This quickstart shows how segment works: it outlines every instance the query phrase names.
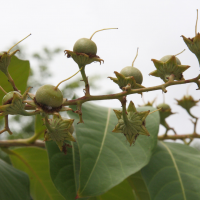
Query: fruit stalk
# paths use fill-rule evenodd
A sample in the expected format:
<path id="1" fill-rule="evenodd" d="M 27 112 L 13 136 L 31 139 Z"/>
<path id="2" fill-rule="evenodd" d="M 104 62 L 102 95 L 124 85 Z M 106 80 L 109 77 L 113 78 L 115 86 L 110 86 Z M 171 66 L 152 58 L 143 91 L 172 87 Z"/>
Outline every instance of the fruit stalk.
<path id="1" fill-rule="evenodd" d="M 13 88 L 15 91 L 19 91 L 15 84 L 13 79 L 12 78 L 9 73 L 5 74 L 7 75 L 8 80 L 11 84 Z"/>
<path id="2" fill-rule="evenodd" d="M 8 115 L 5 115 L 4 120 L 5 118 L 5 125 L 4 129 L 0 131 L 0 134 L 6 131 L 11 135 L 12 135 L 12 133 L 9 127 L 8 122 Z"/>
<path id="3" fill-rule="evenodd" d="M 120 101 L 122 105 L 122 109 L 123 119 L 126 126 L 128 124 L 128 120 L 126 106 L 126 96 L 123 96 L 123 97 Z"/>
<path id="4" fill-rule="evenodd" d="M 90 96 L 90 89 L 88 79 L 85 73 L 85 66 L 80 66 L 78 67 L 82 70 L 80 71 L 84 82 L 85 82 L 85 96 Z"/>

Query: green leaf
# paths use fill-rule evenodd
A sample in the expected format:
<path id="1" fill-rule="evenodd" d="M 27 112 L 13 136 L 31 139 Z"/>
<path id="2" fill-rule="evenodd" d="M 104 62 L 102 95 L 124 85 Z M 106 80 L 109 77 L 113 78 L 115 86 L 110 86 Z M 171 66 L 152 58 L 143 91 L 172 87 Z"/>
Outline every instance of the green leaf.
<path id="1" fill-rule="evenodd" d="M 78 197 L 96 196 L 104 193 L 121 182 L 130 175 L 138 171 L 148 163 L 152 154 L 153 149 L 156 146 L 159 123 L 159 114 L 156 112 L 148 116 L 146 122 L 146 126 L 151 136 L 149 137 L 141 135 L 137 138 L 135 145 L 130 147 L 127 143 L 123 134 L 117 133 L 111 133 L 117 122 L 117 119 L 114 113 L 111 109 L 97 106 L 93 104 L 83 103 L 82 109 L 84 124 L 78 124 L 74 123 L 76 131 L 77 141 L 79 147 L 80 157 L 80 169 Z M 78 123 L 78 115 L 70 112 L 70 117 L 75 119 Z M 140 111 L 152 110 L 152 107 L 145 107 L 137 109 Z M 74 111 L 77 108 L 73 107 Z"/>
<path id="2" fill-rule="evenodd" d="M 118 185 L 113 188 L 104 194 L 100 196 L 94 197 L 93 197 L 87 200 L 136 200 L 135 196 L 132 189 L 127 180 L 125 180 Z M 149 200 L 147 199 L 142 199 L 145 200 Z"/>
<path id="3" fill-rule="evenodd" d="M 151 160 L 147 166 L 141 170 L 143 176 L 149 191 L 152 200 L 196 200 L 200 200 L 200 151 L 197 150 L 189 146 L 181 144 L 175 143 L 163 142 L 159 142 L 157 147 L 153 155 Z"/>
<path id="4" fill-rule="evenodd" d="M 67 148 L 67 152 L 66 156 L 63 152 L 61 152 L 57 145 L 54 141 L 46 141 L 46 145 L 48 153 L 49 158 L 50 170 L 51 178 L 59 192 L 68 200 L 74 200 L 76 196 L 76 188 L 75 171 L 74 167 L 75 167 L 73 159 L 73 151 L 75 151 L 75 148 Z"/>
<path id="5" fill-rule="evenodd" d="M 29 61 L 25 60 L 21 60 L 19 59 L 15 56 L 13 56 L 9 65 L 8 70 L 15 83 L 16 86 L 21 92 L 23 94 L 27 88 L 27 82 L 29 75 L 30 69 L 30 65 Z M 0 71 L 0 86 L 7 92 L 13 91 L 13 89 L 7 78 L 4 73 Z M 2 99 L 5 94 L 1 91 L 0 92 L 0 99 Z M 0 119 L 2 118 L 1 116 Z"/>
<path id="6" fill-rule="evenodd" d="M 40 148 L 32 147 L 28 147 L 26 148 L 18 148 L 12 151 L 14 155 L 9 155 L 13 166 L 25 172 L 29 175 L 29 177 L 31 185 L 30 190 L 31 188 L 31 196 L 32 196 L 34 200 L 65 200 L 62 196 L 57 190 L 52 182 L 49 171 L 49 167 L 48 158 L 46 150 Z"/>
<path id="7" fill-rule="evenodd" d="M 141 171 L 138 171 L 138 172 L 128 177 L 127 179 L 129 183 L 135 192 L 137 196 L 138 200 L 150 200 L 150 198 L 148 190 L 141 173 Z"/>
<path id="8" fill-rule="evenodd" d="M 3 200 L 30 200 L 30 192 L 29 194 L 30 186 L 28 175 L 21 171 L 16 169 L 2 160 L 0 158 L 0 179 L 1 177 L 0 186 L 0 199 Z"/>
<path id="9" fill-rule="evenodd" d="M 10 64 L 8 68 L 8 70 L 14 81 L 17 87 L 21 92 L 23 94 L 27 88 L 27 81 L 29 76 L 30 68 L 30 64 L 28 60 L 21 60 L 16 57 L 17 56 L 13 56 L 11 60 Z M 8 81 L 7 77 L 0 71 L 0 85 L 7 91 L 5 92 L 13 91 L 13 89 L 11 85 Z M 3 92 L 1 92 L 0 94 L 1 99 L 4 96 Z"/>

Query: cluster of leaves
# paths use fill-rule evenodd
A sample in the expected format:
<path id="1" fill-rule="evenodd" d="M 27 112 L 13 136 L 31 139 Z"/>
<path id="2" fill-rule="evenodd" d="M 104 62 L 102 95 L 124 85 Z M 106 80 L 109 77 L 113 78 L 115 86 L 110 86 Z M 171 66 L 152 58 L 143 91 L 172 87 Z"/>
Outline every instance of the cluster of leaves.
<path id="1" fill-rule="evenodd" d="M 127 199 L 131 200 L 140 199 L 167 199 L 173 196 L 177 199 L 199 199 L 199 188 L 198 180 L 200 176 L 198 169 L 200 159 L 200 151 L 186 145 L 168 142 L 158 142 L 157 137 L 159 126 L 159 115 L 157 111 L 146 118 L 146 127 L 150 134 L 150 137 L 142 136 L 138 137 L 137 141 L 133 147 L 128 146 L 122 134 L 112 133 L 113 126 L 116 122 L 116 118 L 113 112 L 109 108 L 105 108 L 86 103 L 82 108 L 85 115 L 85 124 L 75 124 L 77 143 L 68 143 L 72 145 L 72 149 L 69 149 L 66 155 L 61 152 L 56 144 L 52 141 L 46 142 L 47 150 L 35 147 L 25 147 L 16 148 L 12 150 L 4 149 L 9 155 L 14 168 L 4 162 L 1 166 L 1 175 L 7 182 L 2 181 L 0 185 L 1 195 L 10 189 L 9 196 L 1 196 L 4 200 L 11 199 L 30 199 L 30 195 L 34 199 L 50 199 L 54 200 L 59 199 L 65 199 L 69 200 L 78 197 L 91 200 L 98 199 Z M 36 116 L 35 127 L 36 131 L 44 130 L 40 115 Z M 153 107 L 141 107 L 137 111 L 153 110 Z M 79 120 L 76 114 L 71 113 L 70 117 L 75 118 L 75 123 Z M 30 194 L 28 191 L 29 180 L 30 182 Z M 7 174 L 13 174 L 9 178 Z M 17 180 L 15 183 L 13 179 Z"/>
<path id="2" fill-rule="evenodd" d="M 68 151 L 66 155 L 61 152 L 57 145 L 52 141 L 46 142 L 47 149 L 43 149 L 38 147 L 20 147 L 12 149 L 2 148 L 9 155 L 12 164 L 15 168 L 1 160 L 0 171 L 2 180 L 0 186 L 0 197 L 6 200 L 17 199 L 30 199 L 30 195 L 35 200 L 40 199 L 65 200 L 75 199 L 75 197 L 84 197 L 83 199 L 97 200 L 100 199 L 128 199 L 132 200 L 139 199 L 167 199 L 173 195 L 177 199 L 199 199 L 198 179 L 200 175 L 198 171 L 200 152 L 186 145 L 173 143 L 158 142 L 157 137 L 159 126 L 159 115 L 157 111 L 146 118 L 146 127 L 151 136 L 139 136 L 133 148 L 128 146 L 123 134 L 112 133 L 113 127 L 116 123 L 116 118 L 114 114 L 110 109 L 96 106 L 86 102 L 82 108 L 84 115 L 84 124 L 77 125 L 78 117 L 74 112 L 69 116 L 75 119 L 75 126 L 77 143 L 68 143 L 73 146 Z M 40 115 L 36 115 L 34 124 L 35 134 L 39 132 L 44 132 L 45 128 Z M 151 107 L 142 107 L 138 109 L 139 112 L 154 109 Z M 11 63 L 12 68 L 12 62 L 16 62 L 15 56 Z M 19 68 L 23 66 L 21 62 Z M 26 85 L 24 81 L 21 85 Z M 14 80 L 18 78 L 13 77 Z"/>

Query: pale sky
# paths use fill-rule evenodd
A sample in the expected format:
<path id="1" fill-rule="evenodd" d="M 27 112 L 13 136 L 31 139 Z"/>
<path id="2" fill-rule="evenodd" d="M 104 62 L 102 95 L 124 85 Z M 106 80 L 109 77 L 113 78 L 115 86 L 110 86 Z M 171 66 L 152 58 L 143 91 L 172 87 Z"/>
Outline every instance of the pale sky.
<path id="1" fill-rule="evenodd" d="M 120 72 L 122 68 L 131 65 L 136 53 L 137 47 L 139 47 L 139 54 L 134 65 L 143 73 L 143 81 L 142 85 L 146 87 L 164 83 L 161 79 L 147 75 L 156 69 L 155 68 L 151 59 L 159 59 L 166 55 L 174 55 L 185 49 L 187 50 L 178 57 L 182 64 L 192 66 L 183 74 L 185 79 L 195 78 L 200 72 L 199 64 L 195 55 L 190 52 L 180 36 L 183 35 L 191 38 L 195 36 L 196 10 L 200 4 L 199 0 L 190 1 L 178 0 L 170 0 L 166 1 L 154 0 L 135 1 L 127 0 L 122 1 L 116 0 L 103 0 L 99 1 L 91 0 L 61 0 L 57 1 L 37 0 L 32 1 L 14 0 L 1 2 L 1 49 L 4 50 L 15 41 L 19 41 L 31 32 L 32 36 L 23 41 L 23 46 L 27 47 L 28 53 L 38 51 L 45 46 L 53 49 L 59 46 L 72 51 L 75 42 L 80 38 L 84 37 L 88 38 L 97 30 L 105 28 L 118 28 L 118 30 L 109 30 L 100 32 L 94 35 L 93 40 L 97 45 L 98 50 L 96 54 L 105 60 L 104 64 L 94 63 L 87 66 L 86 71 L 87 75 L 98 74 L 104 77 L 100 83 L 101 91 L 90 91 L 94 94 L 102 94 L 106 91 L 120 92 L 119 87 L 106 77 L 110 76 L 114 77 L 114 71 Z M 173 86 L 167 88 L 168 92 L 165 95 L 165 101 L 172 106 L 172 111 L 180 113 L 167 118 L 167 120 L 171 126 L 175 128 L 179 133 L 191 133 L 193 127 L 185 111 L 175 104 L 174 98 L 179 99 L 186 94 L 187 85 Z M 76 63 L 71 59 L 67 59 L 63 52 L 56 57 L 56 61 L 49 66 L 54 74 L 54 78 L 46 81 L 47 83 L 56 84 L 60 81 L 74 74 L 78 69 Z M 162 103 L 163 96 L 161 91 L 156 91 L 143 94 L 146 101 L 151 100 L 158 95 L 157 104 Z M 196 91 L 197 85 L 191 84 L 189 94 L 193 96 L 195 100 L 200 99 L 200 90 Z M 140 95 L 130 95 L 127 100 L 132 100 L 136 105 L 143 103 Z M 118 100 L 101 102 L 98 104 L 114 107 L 120 107 Z M 200 103 L 199 106 L 192 109 L 193 114 L 200 117 Z M 200 33 L 200 21 L 197 29 Z M 200 123 L 197 130 L 200 132 Z"/>

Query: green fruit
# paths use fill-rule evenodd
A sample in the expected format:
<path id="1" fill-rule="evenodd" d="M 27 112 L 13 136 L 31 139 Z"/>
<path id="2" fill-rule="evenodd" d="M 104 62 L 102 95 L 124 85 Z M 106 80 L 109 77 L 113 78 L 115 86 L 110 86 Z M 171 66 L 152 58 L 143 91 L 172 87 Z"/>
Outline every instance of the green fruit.
<path id="1" fill-rule="evenodd" d="M 20 95 L 20 96 L 22 95 L 18 92 L 16 91 L 12 91 L 8 93 L 3 97 L 2 102 L 3 105 L 8 104 L 10 104 L 12 101 L 14 93 L 16 93 Z"/>
<path id="2" fill-rule="evenodd" d="M 173 55 L 167 55 L 163 57 L 159 60 L 165 62 L 169 60 Z M 180 60 L 176 57 L 175 56 L 177 64 L 177 65 L 181 65 L 181 64 Z"/>
<path id="3" fill-rule="evenodd" d="M 49 109 L 53 108 L 57 108 L 61 106 L 63 101 L 63 95 L 61 91 L 57 88 L 55 91 L 55 86 L 51 85 L 43 85 L 38 89 L 36 93 L 35 98 L 36 103 L 40 104 L 49 108 Z"/>
<path id="4" fill-rule="evenodd" d="M 126 77 L 128 77 L 133 76 L 136 82 L 137 83 L 141 85 L 143 81 L 143 76 L 139 69 L 136 68 L 131 66 L 130 66 L 123 68 L 120 73 Z"/>
<path id="5" fill-rule="evenodd" d="M 171 109 L 169 105 L 164 103 L 160 104 L 156 107 L 159 108 L 157 109 L 162 108 L 162 112 L 163 111 Z"/>
<path id="6" fill-rule="evenodd" d="M 86 38 L 82 38 L 78 40 L 77 40 L 75 44 L 74 43 L 73 51 L 77 53 L 83 53 L 91 55 L 96 55 L 97 51 L 97 47 L 95 43 L 91 40 Z"/>

